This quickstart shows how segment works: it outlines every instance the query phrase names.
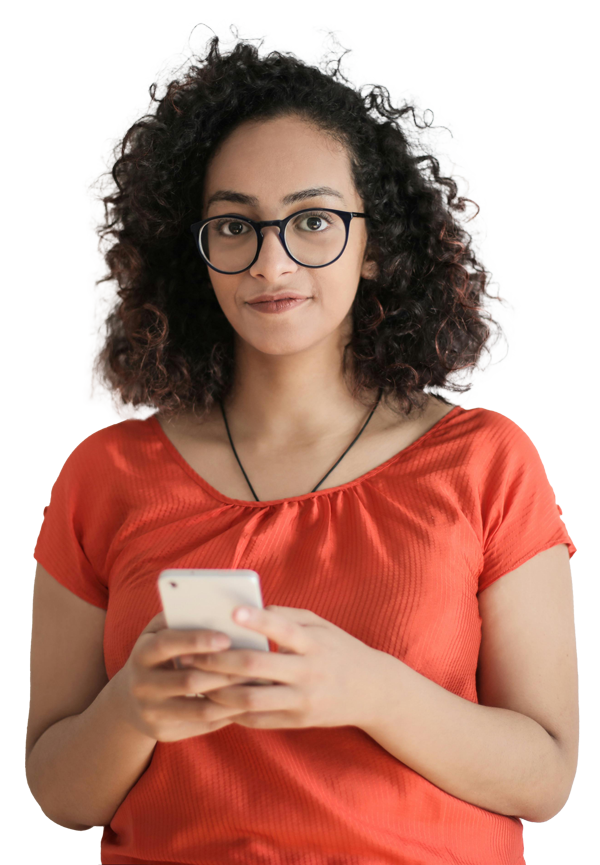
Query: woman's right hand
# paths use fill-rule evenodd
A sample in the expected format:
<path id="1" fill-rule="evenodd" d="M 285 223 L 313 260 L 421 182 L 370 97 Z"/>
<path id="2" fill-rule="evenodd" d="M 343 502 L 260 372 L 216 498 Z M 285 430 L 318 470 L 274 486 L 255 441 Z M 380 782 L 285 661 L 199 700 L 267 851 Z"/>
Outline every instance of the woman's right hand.
<path id="1" fill-rule="evenodd" d="M 127 721 L 144 734 L 160 742 L 171 742 L 212 732 L 231 723 L 236 716 L 248 710 L 228 708 L 211 701 L 209 697 L 193 697 L 189 696 L 249 680 L 243 677 L 204 671 L 190 667 L 174 669 L 176 658 L 180 655 L 220 651 L 230 647 L 230 639 L 226 645 L 216 647 L 211 644 L 212 638 L 223 633 L 208 629 L 178 630 L 167 627 L 164 611 L 160 611 L 148 624 L 137 640 L 126 663 L 116 674 L 121 703 Z"/>

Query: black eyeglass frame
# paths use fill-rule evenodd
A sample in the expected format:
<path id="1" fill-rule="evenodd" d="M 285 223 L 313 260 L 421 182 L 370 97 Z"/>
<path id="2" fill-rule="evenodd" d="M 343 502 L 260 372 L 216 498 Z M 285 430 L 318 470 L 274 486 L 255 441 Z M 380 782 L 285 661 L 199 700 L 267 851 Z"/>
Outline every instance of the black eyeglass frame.
<path id="1" fill-rule="evenodd" d="M 318 268 L 328 266 L 338 260 L 344 252 L 348 241 L 350 223 L 353 217 L 370 218 L 369 214 L 319 207 L 301 209 L 280 220 L 255 221 L 247 217 L 241 217 L 237 214 L 228 213 L 216 215 L 192 224 L 189 229 L 195 237 L 196 247 L 204 262 L 215 271 L 229 275 L 241 273 L 249 269 L 258 259 L 264 239 L 262 232 L 263 227 L 274 225 L 278 227 L 278 237 L 287 255 L 296 263 L 303 267 Z M 326 264 L 318 265 L 309 265 L 299 261 L 291 254 L 285 241 L 285 232 L 288 222 L 299 214 L 318 211 L 331 212 L 339 216 L 344 223 L 346 234 L 344 244 L 338 256 Z M 247 267 L 237 271 L 224 271 L 217 268 L 208 261 L 202 250 L 200 243 L 200 232 L 204 225 L 213 220 L 226 217 L 236 219 L 250 224 L 255 231 L 257 238 L 257 249 L 255 257 Z"/>

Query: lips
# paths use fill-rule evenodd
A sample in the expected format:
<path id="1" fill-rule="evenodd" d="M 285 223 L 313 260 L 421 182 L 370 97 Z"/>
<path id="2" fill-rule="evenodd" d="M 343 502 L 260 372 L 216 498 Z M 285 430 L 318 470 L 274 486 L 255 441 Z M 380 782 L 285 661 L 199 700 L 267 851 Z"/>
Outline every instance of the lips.
<path id="1" fill-rule="evenodd" d="M 290 310 L 304 306 L 304 303 L 311 298 L 305 297 L 299 297 L 293 298 L 280 296 L 279 299 L 263 301 L 256 301 L 250 304 L 257 314 L 262 313 L 274 314 L 283 313 Z"/>
<path id="2" fill-rule="evenodd" d="M 293 292 L 288 292 L 275 295 L 263 294 L 251 299 L 246 303 L 252 304 L 266 302 L 272 302 L 291 299 L 306 299 L 306 296 Z"/>

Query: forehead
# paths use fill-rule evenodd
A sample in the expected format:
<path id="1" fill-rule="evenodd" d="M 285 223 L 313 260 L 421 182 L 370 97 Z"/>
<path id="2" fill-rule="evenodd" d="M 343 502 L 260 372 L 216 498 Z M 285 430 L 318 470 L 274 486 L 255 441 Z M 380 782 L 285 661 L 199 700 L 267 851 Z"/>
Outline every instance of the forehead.
<path id="1" fill-rule="evenodd" d="M 217 190 L 224 188 L 254 196 L 262 203 L 274 204 L 296 189 L 329 186 L 339 190 L 348 204 L 354 190 L 351 174 L 349 157 L 345 147 L 324 132 L 297 117 L 284 117 L 266 121 L 244 123 L 234 130 L 217 149 L 207 168 L 204 187 L 204 203 Z"/>

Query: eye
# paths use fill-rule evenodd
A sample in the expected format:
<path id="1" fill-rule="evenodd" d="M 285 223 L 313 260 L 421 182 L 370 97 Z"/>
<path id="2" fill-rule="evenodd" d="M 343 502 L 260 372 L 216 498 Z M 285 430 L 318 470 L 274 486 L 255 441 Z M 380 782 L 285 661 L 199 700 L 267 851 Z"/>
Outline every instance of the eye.
<path id="1" fill-rule="evenodd" d="M 332 215 L 326 212 L 315 211 L 308 213 L 304 213 L 300 215 L 293 221 L 294 227 L 298 227 L 303 222 L 308 222 L 308 229 L 303 229 L 309 233 L 318 233 L 327 230 L 326 226 L 333 224 L 333 220 Z"/>
<path id="2" fill-rule="evenodd" d="M 244 222 L 238 219 L 228 218 L 216 219 L 213 223 L 218 233 L 226 237 L 238 237 L 245 233 L 243 230 L 245 227 L 248 231 L 252 230 L 250 226 Z"/>

